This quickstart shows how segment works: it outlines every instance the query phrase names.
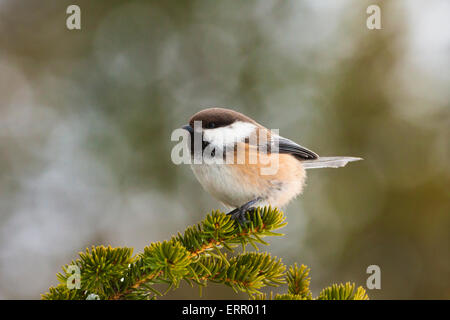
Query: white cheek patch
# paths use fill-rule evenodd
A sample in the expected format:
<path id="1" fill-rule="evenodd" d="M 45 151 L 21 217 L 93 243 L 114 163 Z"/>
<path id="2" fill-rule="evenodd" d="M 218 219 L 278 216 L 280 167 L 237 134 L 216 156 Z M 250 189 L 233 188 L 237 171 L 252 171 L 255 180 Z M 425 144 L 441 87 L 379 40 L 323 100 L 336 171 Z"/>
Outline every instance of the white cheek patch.
<path id="1" fill-rule="evenodd" d="M 237 121 L 230 125 L 229 126 L 212 129 L 204 129 L 204 140 L 216 146 L 224 146 L 232 144 L 239 141 L 243 141 L 245 138 L 249 137 L 251 133 L 255 131 L 256 125 L 246 122 Z"/>

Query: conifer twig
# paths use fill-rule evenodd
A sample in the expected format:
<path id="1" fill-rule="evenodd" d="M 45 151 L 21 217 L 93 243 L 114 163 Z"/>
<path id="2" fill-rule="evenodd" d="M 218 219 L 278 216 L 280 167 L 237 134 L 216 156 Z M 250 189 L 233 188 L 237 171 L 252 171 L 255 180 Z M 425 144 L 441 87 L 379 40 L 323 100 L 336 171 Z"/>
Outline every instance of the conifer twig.
<path id="1" fill-rule="evenodd" d="M 152 299 L 165 294 L 154 288 L 155 284 L 164 283 L 168 285 L 168 290 L 177 288 L 183 280 L 191 285 L 196 284 L 202 288 L 209 282 L 220 283 L 230 287 L 236 292 L 246 292 L 251 298 L 260 299 L 268 298 L 260 290 L 266 286 L 276 287 L 284 283 L 288 283 L 288 293 L 275 295 L 275 299 L 293 299 L 297 300 L 312 299 L 312 295 L 309 289 L 309 269 L 302 265 L 299 269 L 296 264 L 286 272 L 286 267 L 281 260 L 267 253 L 253 252 L 245 252 L 246 245 L 250 244 L 258 250 L 257 243 L 267 244 L 262 238 L 266 236 L 282 236 L 274 231 L 286 225 L 283 213 L 268 206 L 247 214 L 248 222 L 242 225 L 219 211 L 212 212 L 199 224 L 187 228 L 183 234 L 179 233 L 168 241 L 153 243 L 146 247 L 142 253 L 132 256 L 132 248 L 93 247 L 80 254 L 78 259 L 63 267 L 63 272 L 57 275 L 60 284 L 42 295 L 42 299 L 108 299 L 112 300 L 127 299 Z M 348 283 L 325 288 L 317 299 L 368 299 L 365 291 L 360 287 L 355 290 L 355 286 Z M 233 252 L 237 245 L 243 246 L 244 252 L 230 257 L 224 251 Z M 70 286 L 77 275 L 80 282 L 80 288 Z M 72 270 L 78 270 L 79 274 L 75 275 Z"/>

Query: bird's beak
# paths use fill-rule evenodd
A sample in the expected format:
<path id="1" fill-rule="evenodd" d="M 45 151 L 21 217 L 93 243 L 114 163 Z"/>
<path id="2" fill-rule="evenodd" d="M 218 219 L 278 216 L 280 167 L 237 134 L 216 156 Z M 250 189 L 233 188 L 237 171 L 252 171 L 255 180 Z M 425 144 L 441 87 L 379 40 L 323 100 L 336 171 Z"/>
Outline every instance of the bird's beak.
<path id="1" fill-rule="evenodd" d="M 191 134 L 193 134 L 194 130 L 190 125 L 186 125 L 181 128 L 186 130 Z"/>

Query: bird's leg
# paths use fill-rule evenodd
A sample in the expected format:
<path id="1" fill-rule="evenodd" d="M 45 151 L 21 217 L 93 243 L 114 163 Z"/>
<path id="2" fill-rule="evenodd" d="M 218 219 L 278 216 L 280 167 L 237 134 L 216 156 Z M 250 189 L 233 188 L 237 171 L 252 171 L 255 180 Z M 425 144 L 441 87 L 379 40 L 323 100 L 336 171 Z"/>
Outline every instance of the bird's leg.
<path id="1" fill-rule="evenodd" d="M 241 224 L 247 222 L 246 216 L 245 216 L 247 212 L 251 212 L 255 210 L 256 208 L 252 206 L 259 201 L 262 199 L 259 197 L 255 199 L 254 199 L 235 209 L 227 213 L 227 215 L 231 215 L 231 218 L 237 221 Z"/>

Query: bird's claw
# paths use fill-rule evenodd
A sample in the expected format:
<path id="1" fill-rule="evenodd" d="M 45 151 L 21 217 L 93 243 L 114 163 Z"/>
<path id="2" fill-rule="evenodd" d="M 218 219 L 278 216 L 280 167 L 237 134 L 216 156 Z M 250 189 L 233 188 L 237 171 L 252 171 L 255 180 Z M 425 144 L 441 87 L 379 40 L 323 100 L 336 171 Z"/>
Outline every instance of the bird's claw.
<path id="1" fill-rule="evenodd" d="M 260 200 L 260 198 L 258 198 L 248 202 L 240 207 L 237 208 L 226 214 L 230 215 L 232 219 L 236 220 L 238 223 L 242 225 L 250 221 L 246 218 L 246 212 L 250 213 L 255 211 L 257 209 L 256 208 L 252 206 L 254 204 Z"/>
<path id="2" fill-rule="evenodd" d="M 228 215 L 230 215 L 232 219 L 236 221 L 241 225 L 243 225 L 249 221 L 246 216 L 247 213 L 249 213 L 253 212 L 256 208 L 253 207 L 247 208 L 240 207 L 228 213 Z"/>

